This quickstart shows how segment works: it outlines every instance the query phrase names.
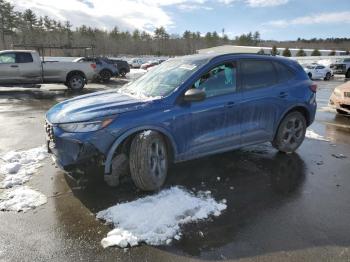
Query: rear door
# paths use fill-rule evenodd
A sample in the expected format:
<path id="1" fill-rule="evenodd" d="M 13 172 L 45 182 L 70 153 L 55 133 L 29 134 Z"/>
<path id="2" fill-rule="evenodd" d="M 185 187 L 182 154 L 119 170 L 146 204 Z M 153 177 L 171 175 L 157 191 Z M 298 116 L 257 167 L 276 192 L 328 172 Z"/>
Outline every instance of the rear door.
<path id="1" fill-rule="evenodd" d="M 22 82 L 25 83 L 40 83 L 42 79 L 42 74 L 41 61 L 35 63 L 32 54 L 29 52 L 20 52 L 16 53 L 16 64 L 18 65 L 19 73 Z"/>
<path id="2" fill-rule="evenodd" d="M 20 83 L 19 71 L 18 64 L 16 64 L 16 56 L 14 52 L 7 52 L 9 53 L 4 53 L 0 54 L 0 83 L 3 84 L 13 84 Z"/>
<path id="3" fill-rule="evenodd" d="M 242 145 L 245 145 L 268 141 L 272 139 L 274 132 L 274 127 L 279 115 L 280 115 L 283 107 L 283 100 L 287 93 L 284 86 L 278 85 L 278 77 L 272 61 L 261 59 L 241 59 L 239 65 L 239 72 L 242 97 L 241 108 L 241 141 Z"/>

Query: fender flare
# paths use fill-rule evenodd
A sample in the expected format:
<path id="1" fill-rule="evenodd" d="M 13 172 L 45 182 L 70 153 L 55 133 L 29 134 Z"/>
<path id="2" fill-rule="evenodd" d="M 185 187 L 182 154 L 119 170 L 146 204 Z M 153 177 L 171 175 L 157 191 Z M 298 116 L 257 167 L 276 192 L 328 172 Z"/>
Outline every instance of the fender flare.
<path id="1" fill-rule="evenodd" d="M 115 151 L 124 140 L 131 135 L 145 130 L 153 130 L 157 131 L 161 133 L 168 138 L 171 144 L 174 156 L 178 155 L 177 154 L 177 151 L 176 144 L 174 140 L 172 135 L 164 128 L 156 126 L 141 126 L 131 129 L 130 129 L 125 132 L 116 139 L 108 151 L 105 163 L 104 172 L 105 176 L 106 175 L 110 174 L 111 168 L 112 159 L 115 152 Z"/>
<path id="2" fill-rule="evenodd" d="M 305 104 L 299 103 L 297 104 L 287 108 L 283 113 L 276 123 L 275 129 L 274 132 L 274 138 L 277 132 L 280 125 L 282 121 L 288 113 L 294 110 L 294 109 L 303 108 L 303 111 L 304 109 L 306 113 L 307 111 L 307 118 L 309 118 L 309 119 L 305 119 L 308 121 L 310 120 L 310 115 L 308 114 L 310 114 L 309 110 Z"/>

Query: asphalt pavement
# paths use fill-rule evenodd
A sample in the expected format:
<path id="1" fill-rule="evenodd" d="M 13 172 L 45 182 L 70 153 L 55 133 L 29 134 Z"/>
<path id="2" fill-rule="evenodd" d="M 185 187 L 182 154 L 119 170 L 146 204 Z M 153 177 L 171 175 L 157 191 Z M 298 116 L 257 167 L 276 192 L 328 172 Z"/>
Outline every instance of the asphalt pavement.
<path id="1" fill-rule="evenodd" d="M 103 249 L 100 242 L 111 228 L 95 218 L 95 213 L 117 203 L 133 200 L 145 195 L 136 189 L 129 178 L 125 178 L 119 188 L 109 188 L 99 179 L 94 179 L 83 186 L 73 181 L 53 165 L 51 159 L 46 159 L 43 166 L 27 184 L 48 196 L 48 203 L 26 213 L 0 212 L 0 261 L 214 261 L 218 260 L 263 261 L 350 261 L 350 117 L 339 115 L 327 106 L 329 96 L 335 87 L 343 82 L 343 78 L 330 81 L 317 81 L 319 89 L 317 94 L 318 108 L 316 120 L 311 129 L 331 141 L 327 142 L 307 138 L 295 154 L 287 155 L 277 153 L 268 143 L 174 165 L 170 169 L 165 187 L 179 185 L 193 191 L 210 190 L 215 199 L 227 199 L 227 208 L 222 215 L 209 221 L 184 225 L 182 238 L 169 246 L 150 246 L 146 245 L 125 249 L 115 247 Z M 0 88 L 0 154 L 13 150 L 33 148 L 45 143 L 44 114 L 54 104 L 77 95 L 58 85 L 45 85 L 38 89 Z M 108 85 L 90 84 L 82 93 L 86 93 L 120 87 L 124 80 L 118 80 Z M 347 158 L 336 158 L 341 153 Z"/>

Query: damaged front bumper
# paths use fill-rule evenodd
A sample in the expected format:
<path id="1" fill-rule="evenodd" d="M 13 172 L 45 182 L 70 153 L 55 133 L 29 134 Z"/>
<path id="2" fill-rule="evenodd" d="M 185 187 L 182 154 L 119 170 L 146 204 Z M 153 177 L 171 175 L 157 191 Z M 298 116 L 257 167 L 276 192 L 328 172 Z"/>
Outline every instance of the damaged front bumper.
<path id="1" fill-rule="evenodd" d="M 72 172 L 78 169 L 86 169 L 91 162 L 103 158 L 108 151 L 110 144 L 112 144 L 115 139 L 115 137 L 105 130 L 83 133 L 71 133 L 65 132 L 56 125 L 46 122 L 45 126 L 47 135 L 47 147 L 48 153 L 52 154 L 52 157 L 56 165 L 61 169 L 67 172 Z"/>

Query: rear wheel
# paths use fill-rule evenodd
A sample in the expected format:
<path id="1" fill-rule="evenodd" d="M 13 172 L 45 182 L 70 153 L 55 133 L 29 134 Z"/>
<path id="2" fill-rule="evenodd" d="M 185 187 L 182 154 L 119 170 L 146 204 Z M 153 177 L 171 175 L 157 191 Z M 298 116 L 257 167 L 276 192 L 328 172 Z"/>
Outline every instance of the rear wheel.
<path id="1" fill-rule="evenodd" d="M 325 77 L 324 80 L 327 81 L 331 79 L 331 73 L 329 72 L 327 72 Z"/>
<path id="2" fill-rule="evenodd" d="M 154 131 L 145 131 L 135 136 L 131 144 L 129 158 L 130 170 L 132 179 L 137 187 L 146 191 L 151 191 L 159 189 L 164 183 L 167 175 L 168 163 L 168 157 L 166 144 L 162 135 Z"/>
<path id="3" fill-rule="evenodd" d="M 76 75 L 73 75 L 68 78 L 67 85 L 71 90 L 75 91 L 79 91 L 83 89 L 85 85 L 85 80 L 83 76 L 79 74 L 74 74 Z"/>
<path id="4" fill-rule="evenodd" d="M 101 80 L 104 82 L 108 82 L 112 76 L 112 73 L 108 70 L 102 70 L 100 73 Z"/>
<path id="5" fill-rule="evenodd" d="M 312 74 L 310 73 L 308 73 L 309 78 L 312 79 Z"/>
<path id="6" fill-rule="evenodd" d="M 288 114 L 281 122 L 276 135 L 272 143 L 273 146 L 278 150 L 282 152 L 289 153 L 293 152 L 300 146 L 304 139 L 306 131 L 306 120 L 304 116 L 299 112 L 294 111 Z"/>
<path id="7" fill-rule="evenodd" d="M 120 72 L 120 76 L 125 77 L 127 72 L 126 71 L 125 69 L 121 69 Z"/>

